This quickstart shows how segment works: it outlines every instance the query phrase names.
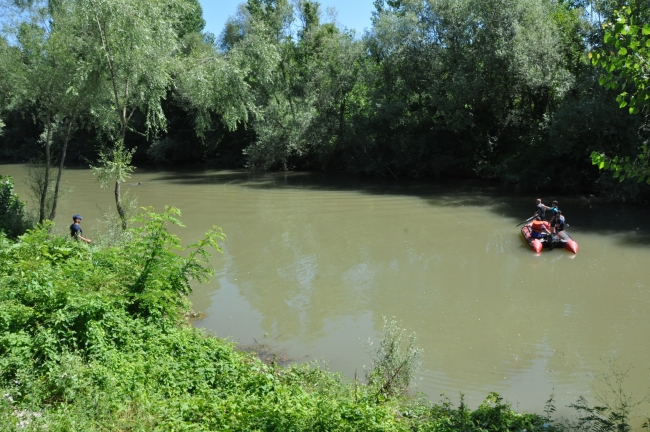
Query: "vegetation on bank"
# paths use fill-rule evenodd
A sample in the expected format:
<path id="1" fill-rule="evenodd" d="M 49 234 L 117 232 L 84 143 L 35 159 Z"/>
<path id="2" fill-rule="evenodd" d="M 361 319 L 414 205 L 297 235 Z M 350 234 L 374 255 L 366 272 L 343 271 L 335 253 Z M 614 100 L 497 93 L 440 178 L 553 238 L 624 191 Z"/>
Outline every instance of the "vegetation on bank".
<path id="1" fill-rule="evenodd" d="M 20 199 L 18 195 L 14 193 L 14 185 L 12 177 L 4 177 L 0 175 L 0 230 L 8 237 L 14 239 L 25 233 L 25 231 L 33 226 L 29 218 L 25 213 L 25 204 Z"/>
<path id="2" fill-rule="evenodd" d="M 0 116 L 7 126 L 0 142 L 0 156 L 23 162 L 30 159 L 57 167 L 56 184 L 64 162 L 82 163 L 116 151 L 133 151 L 134 162 L 271 169 L 308 169 L 392 177 L 471 176 L 499 179 L 526 190 L 550 189 L 558 193 L 602 192 L 614 197 L 650 202 L 647 169 L 649 132 L 645 96 L 648 53 L 645 47 L 650 14 L 648 2 L 633 0 L 376 0 L 371 27 L 362 35 L 343 27 L 314 0 L 246 0 L 219 35 L 207 34 L 198 0 L 36 0 L 2 2 L 6 17 L 0 42 Z M 597 167 L 629 173 L 622 182 Z M 39 208 L 39 220 L 52 219 L 57 205 L 50 212 Z M 618 107 L 624 102 L 634 109 L 635 116 Z M 600 55 L 600 64 L 592 64 L 588 54 Z M 47 188 L 42 189 L 42 204 L 49 200 Z"/>

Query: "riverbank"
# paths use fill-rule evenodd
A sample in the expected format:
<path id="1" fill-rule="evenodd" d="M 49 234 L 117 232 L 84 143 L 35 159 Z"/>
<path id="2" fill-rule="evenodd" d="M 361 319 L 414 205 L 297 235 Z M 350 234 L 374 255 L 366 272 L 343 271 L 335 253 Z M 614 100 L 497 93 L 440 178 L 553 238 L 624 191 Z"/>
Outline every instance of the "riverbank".
<path id="1" fill-rule="evenodd" d="M 308 363 L 285 368 L 265 364 L 254 356 L 236 351 L 231 344 L 205 334 L 189 325 L 184 316 L 189 306 L 186 297 L 189 280 L 207 276 L 201 258 L 209 246 L 217 247 L 218 230 L 210 233 L 184 258 L 174 252 L 179 240 L 167 233 L 166 225 L 176 223 L 172 209 L 164 214 L 147 213 L 140 228 L 131 229 L 122 247 L 105 248 L 73 243 L 62 237 L 49 237 L 47 227 L 26 233 L 17 244 L 4 238 L 0 239 L 0 371 L 2 429 L 67 430 L 437 430 L 459 429 L 468 430 L 549 430 L 542 416 L 516 413 L 494 394 L 475 411 L 449 404 L 436 405 L 401 397 L 384 397 L 376 387 L 353 383 Z"/>

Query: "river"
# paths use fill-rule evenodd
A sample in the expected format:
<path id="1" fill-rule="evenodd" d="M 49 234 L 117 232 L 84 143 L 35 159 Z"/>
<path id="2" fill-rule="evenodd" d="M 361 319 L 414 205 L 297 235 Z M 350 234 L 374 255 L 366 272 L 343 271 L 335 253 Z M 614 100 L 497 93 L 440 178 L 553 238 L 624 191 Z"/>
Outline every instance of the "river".
<path id="1" fill-rule="evenodd" d="M 612 361 L 628 373 L 623 389 L 635 398 L 650 394 L 650 350 L 647 343 L 650 332 L 650 234 L 646 209 L 616 204 L 599 204 L 592 198 L 542 197 L 546 203 L 557 198 L 580 248 L 578 255 L 559 249 L 536 255 L 523 240 L 516 224 L 533 214 L 536 196 L 515 194 L 495 184 L 472 181 L 441 182 L 364 179 L 303 173 L 249 173 L 238 171 L 171 172 L 138 170 L 124 188 L 138 197 L 139 204 L 162 211 L 165 204 L 181 208 L 186 229 L 176 231 L 188 245 L 214 224 L 222 227 L 227 236 L 222 253 L 212 258 L 216 278 L 196 288 L 191 298 L 194 310 L 206 314 L 195 325 L 244 345 L 268 344 L 293 361 L 324 360 L 332 370 L 361 377 L 369 364 L 368 339 L 377 344 L 382 332 L 382 316 L 396 317 L 408 332 L 415 332 L 423 354 L 417 389 L 436 402 L 443 393 L 457 404 L 461 391 L 470 405 L 475 406 L 491 391 L 497 391 L 521 411 L 541 412 L 545 400 L 554 393 L 559 414 L 570 415 L 567 405 L 582 395 L 594 403 L 594 391 L 604 390 L 599 378 L 610 373 Z M 84 235 L 92 239 L 101 229 L 101 211 L 112 205 L 112 190 L 102 190 L 89 171 L 72 169 L 65 172 L 65 190 L 56 221 L 61 232 L 66 232 L 73 213 L 82 213 Z M 1 165 L 0 174 L 14 176 L 18 193 L 27 198 L 26 169 L 21 165 Z M 638 414 L 649 411 L 646 403 Z"/>

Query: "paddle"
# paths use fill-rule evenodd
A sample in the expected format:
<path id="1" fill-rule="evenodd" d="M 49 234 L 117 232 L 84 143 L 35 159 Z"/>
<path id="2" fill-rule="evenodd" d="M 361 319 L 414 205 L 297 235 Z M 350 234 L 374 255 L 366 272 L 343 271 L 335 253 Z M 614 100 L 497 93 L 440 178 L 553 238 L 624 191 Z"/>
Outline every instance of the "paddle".
<path id="1" fill-rule="evenodd" d="M 535 215 L 522 222 L 515 226 L 517 227 L 521 225 L 530 221 L 536 217 L 536 215 Z"/>

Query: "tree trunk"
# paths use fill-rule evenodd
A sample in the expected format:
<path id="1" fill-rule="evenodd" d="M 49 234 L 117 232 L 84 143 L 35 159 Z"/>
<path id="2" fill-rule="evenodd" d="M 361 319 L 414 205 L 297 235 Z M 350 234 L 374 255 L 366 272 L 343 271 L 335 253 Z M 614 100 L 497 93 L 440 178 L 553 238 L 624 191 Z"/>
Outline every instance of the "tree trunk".
<path id="1" fill-rule="evenodd" d="M 39 223 L 42 223 L 46 219 L 45 214 L 46 209 L 45 209 L 47 198 L 47 194 L 49 183 L 49 171 L 51 162 L 50 145 L 52 129 L 51 116 L 48 112 L 47 119 L 47 130 L 45 148 L 46 154 L 45 171 L 41 193 L 39 209 Z"/>
<path id="2" fill-rule="evenodd" d="M 125 230 L 127 229 L 127 218 L 126 213 L 122 204 L 121 195 L 121 183 L 118 176 L 118 179 L 116 180 L 115 191 L 116 208 L 122 222 L 122 229 Z M 126 118 L 125 114 L 122 114 L 121 142 L 123 146 L 124 144 L 126 132 Z"/>
<path id="3" fill-rule="evenodd" d="M 62 150 L 57 177 L 54 194 L 52 207 L 49 219 L 53 221 L 56 215 L 56 212 L 58 199 L 60 184 L 61 177 L 67 150 L 67 146 L 70 139 L 71 131 L 74 121 L 76 117 L 76 107 L 69 122 L 67 131 Z"/>
<path id="4" fill-rule="evenodd" d="M 119 215 L 122 222 L 122 229 L 125 230 L 127 229 L 127 220 L 125 211 L 122 204 L 121 197 L 121 181 L 116 181 L 115 188 L 115 192 L 116 207 Z"/>
<path id="5" fill-rule="evenodd" d="M 342 101 L 340 105 L 339 116 L 339 142 L 342 142 L 344 137 L 344 123 L 346 104 L 346 100 L 347 94 L 344 94 L 343 97 Z"/>

